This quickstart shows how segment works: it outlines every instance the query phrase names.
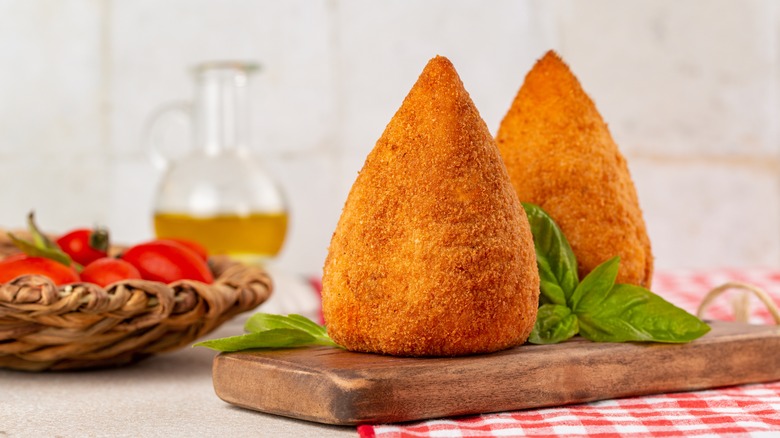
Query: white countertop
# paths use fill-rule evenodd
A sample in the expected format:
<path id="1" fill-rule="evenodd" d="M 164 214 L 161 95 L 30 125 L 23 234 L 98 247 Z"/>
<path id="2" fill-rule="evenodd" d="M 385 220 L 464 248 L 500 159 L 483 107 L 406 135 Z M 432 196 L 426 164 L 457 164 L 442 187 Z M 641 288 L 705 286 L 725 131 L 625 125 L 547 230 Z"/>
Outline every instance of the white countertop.
<path id="1" fill-rule="evenodd" d="M 215 352 L 204 348 L 186 348 L 175 352 L 152 357 L 132 365 L 119 368 L 87 371 L 36 373 L 0 370 L 0 437 L 162 437 L 195 436 L 255 437 L 278 436 L 357 437 L 356 428 L 329 426 L 265 414 L 236 407 L 222 401 L 214 394 L 210 369 Z M 301 288 L 288 279 L 277 287 L 274 298 L 260 307 L 259 311 L 282 313 L 311 311 L 311 303 Z M 206 338 L 211 338 L 241 334 L 243 322 L 252 312 L 228 322 Z M 285 303 L 292 303 L 297 309 L 285 308 Z"/>

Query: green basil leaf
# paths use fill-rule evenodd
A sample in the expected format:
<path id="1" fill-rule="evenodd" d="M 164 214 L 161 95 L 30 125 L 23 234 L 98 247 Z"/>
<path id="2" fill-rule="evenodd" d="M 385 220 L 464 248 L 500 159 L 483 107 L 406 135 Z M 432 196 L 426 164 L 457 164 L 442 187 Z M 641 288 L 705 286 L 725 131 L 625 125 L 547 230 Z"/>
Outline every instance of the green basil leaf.
<path id="1" fill-rule="evenodd" d="M 284 328 L 277 328 L 268 330 L 236 336 L 210 340 L 197 343 L 193 346 L 200 346 L 210 348 L 219 351 L 235 351 L 251 349 L 268 348 L 285 348 L 316 344 L 317 341 L 315 337 L 303 331 L 294 329 Z"/>
<path id="2" fill-rule="evenodd" d="M 620 257 L 613 257 L 595 268 L 584 278 L 573 293 L 569 302 L 569 306 L 575 313 L 579 313 L 581 305 L 588 308 L 598 307 L 599 303 L 613 287 L 618 273 Z"/>
<path id="3" fill-rule="evenodd" d="M 320 326 L 304 317 L 297 315 L 290 315 L 286 316 L 282 315 L 262 313 L 258 313 L 251 316 L 246 322 L 244 328 L 248 332 L 257 332 L 277 328 L 290 328 L 299 329 L 309 333 L 312 330 L 319 332 Z"/>
<path id="4" fill-rule="evenodd" d="M 290 328 L 288 324 L 286 324 L 286 318 L 281 315 L 268 314 L 264 313 L 256 313 L 247 320 L 244 325 L 244 331 L 251 333 L 255 333 L 277 328 Z M 283 318 L 281 321 L 278 319 Z"/>
<path id="5" fill-rule="evenodd" d="M 278 348 L 295 347 L 305 345 L 339 346 L 328 336 L 325 328 L 300 315 L 292 314 L 287 316 L 263 313 L 259 313 L 250 317 L 245 324 L 245 329 L 249 334 L 205 341 L 195 344 L 195 346 L 202 346 L 221 351 L 233 351 L 262 348 Z"/>
<path id="6" fill-rule="evenodd" d="M 273 314 L 262 313 L 258 313 L 251 316 L 246 322 L 244 326 L 245 331 L 253 333 L 279 328 L 289 328 L 303 331 L 319 339 L 329 339 L 325 327 L 321 326 L 305 317 L 295 314 L 291 314 L 286 316 Z"/>
<path id="7" fill-rule="evenodd" d="M 569 308 L 564 306 L 551 304 L 546 304 L 539 307 L 536 322 L 528 340 L 531 344 L 551 344 L 558 343 L 571 338 L 577 334 L 579 330 L 577 316 L 573 314 Z"/>
<path id="8" fill-rule="evenodd" d="M 327 336 L 326 326 L 322 326 L 307 318 L 303 316 L 296 314 L 289 314 L 288 317 L 291 323 L 299 327 L 307 329 L 311 333 L 315 335 L 322 335 Z"/>
<path id="9" fill-rule="evenodd" d="M 522 203 L 530 224 L 533 237 L 541 286 L 541 294 L 542 302 L 565 306 L 578 283 L 576 258 L 566 238 L 552 219 L 539 206 L 528 203 Z"/>
<path id="10" fill-rule="evenodd" d="M 579 320 L 580 334 L 591 341 L 606 342 L 647 341 L 670 343 L 680 343 L 692 341 L 704 335 L 710 330 L 709 326 L 694 316 L 666 301 L 657 295 L 641 287 L 627 284 L 616 284 L 606 295 L 597 300 L 582 300 L 579 307 L 575 312 Z"/>

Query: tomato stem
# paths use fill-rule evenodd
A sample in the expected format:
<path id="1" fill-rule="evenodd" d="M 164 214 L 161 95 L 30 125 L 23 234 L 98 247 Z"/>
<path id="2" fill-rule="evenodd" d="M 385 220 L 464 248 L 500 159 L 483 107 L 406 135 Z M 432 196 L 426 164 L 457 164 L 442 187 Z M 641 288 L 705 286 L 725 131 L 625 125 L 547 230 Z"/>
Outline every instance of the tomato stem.
<path id="1" fill-rule="evenodd" d="M 17 247 L 26 254 L 33 257 L 44 257 L 55 261 L 67 266 L 72 266 L 78 270 L 83 269 L 80 265 L 74 262 L 67 254 L 60 250 L 39 246 L 35 243 L 24 240 L 16 236 L 12 233 L 8 232 L 8 236 Z"/>
<path id="2" fill-rule="evenodd" d="M 56 250 L 60 250 L 57 244 L 50 240 L 39 228 L 35 222 L 34 211 L 30 211 L 27 218 L 28 228 L 33 240 L 33 242 L 36 247 Z"/>
<path id="3" fill-rule="evenodd" d="M 73 267 L 79 273 L 84 267 L 77 263 L 54 242 L 50 239 L 40 230 L 35 222 L 34 211 L 30 211 L 27 220 L 29 232 L 33 241 L 24 240 L 9 232 L 7 234 L 17 248 L 26 254 L 33 257 L 43 257 L 57 262 L 69 267 Z"/>
<path id="4" fill-rule="evenodd" d="M 96 250 L 100 251 L 107 252 L 109 248 L 109 242 L 110 242 L 108 229 L 102 226 L 98 226 L 94 228 L 90 234 L 88 243 L 90 247 Z"/>

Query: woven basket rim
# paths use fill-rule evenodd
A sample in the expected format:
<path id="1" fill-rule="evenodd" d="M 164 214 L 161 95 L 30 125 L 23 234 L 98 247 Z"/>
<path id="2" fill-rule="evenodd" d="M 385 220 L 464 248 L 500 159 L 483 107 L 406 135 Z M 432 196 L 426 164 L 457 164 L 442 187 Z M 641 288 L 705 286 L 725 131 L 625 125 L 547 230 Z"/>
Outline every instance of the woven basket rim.
<path id="1" fill-rule="evenodd" d="M 123 280 L 104 287 L 84 281 L 57 286 L 47 277 L 39 275 L 23 275 L 7 283 L 0 283 L 0 367 L 31 371 L 80 369 L 124 365 L 152 355 L 182 348 L 208 333 L 236 315 L 251 310 L 266 301 L 272 292 L 273 286 L 268 272 L 260 266 L 247 265 L 225 256 L 211 256 L 208 261 L 215 278 L 212 285 L 192 280 L 180 280 L 169 284 L 147 280 Z M 5 244 L 0 236 L 0 258 L 17 251 Z"/>

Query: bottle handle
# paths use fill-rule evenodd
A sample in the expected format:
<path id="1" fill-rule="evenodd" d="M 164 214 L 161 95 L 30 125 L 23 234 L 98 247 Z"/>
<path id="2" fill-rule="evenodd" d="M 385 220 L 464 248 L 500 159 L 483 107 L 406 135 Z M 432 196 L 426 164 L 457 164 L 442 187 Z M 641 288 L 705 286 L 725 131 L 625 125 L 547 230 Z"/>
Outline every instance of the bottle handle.
<path id="1" fill-rule="evenodd" d="M 185 101 L 176 101 L 161 106 L 150 115 L 146 123 L 144 131 L 144 142 L 149 158 L 156 167 L 163 169 L 167 167 L 169 163 L 183 157 L 191 150 L 192 138 L 177 142 L 178 146 L 174 147 L 174 142 L 166 141 L 165 137 L 174 121 L 185 120 L 189 128 L 188 132 L 192 137 L 193 117 L 193 106 L 191 102 Z"/>

